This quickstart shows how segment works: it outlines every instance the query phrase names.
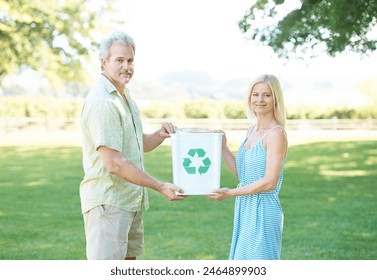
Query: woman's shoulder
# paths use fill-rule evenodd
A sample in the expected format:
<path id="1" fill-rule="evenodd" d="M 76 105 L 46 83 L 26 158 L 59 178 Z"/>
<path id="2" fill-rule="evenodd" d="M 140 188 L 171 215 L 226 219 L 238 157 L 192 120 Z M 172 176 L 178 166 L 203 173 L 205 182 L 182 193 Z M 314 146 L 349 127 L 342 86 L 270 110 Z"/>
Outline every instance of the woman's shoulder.
<path id="1" fill-rule="evenodd" d="M 287 142 L 287 135 L 286 131 L 282 126 L 278 125 L 276 125 L 270 130 L 266 136 L 266 140 L 269 142 L 270 141 Z"/>
<path id="2" fill-rule="evenodd" d="M 282 133 L 286 134 L 286 132 L 285 128 L 278 124 L 274 126 L 273 126 L 270 131 L 270 133 Z"/>

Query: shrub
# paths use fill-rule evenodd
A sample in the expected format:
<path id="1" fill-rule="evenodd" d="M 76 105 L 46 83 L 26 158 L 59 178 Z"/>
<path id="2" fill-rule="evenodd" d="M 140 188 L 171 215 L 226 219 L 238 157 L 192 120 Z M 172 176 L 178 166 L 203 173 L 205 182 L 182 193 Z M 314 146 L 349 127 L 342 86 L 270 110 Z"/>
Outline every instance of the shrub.
<path id="1" fill-rule="evenodd" d="M 240 101 L 228 100 L 230 101 L 225 101 L 223 104 L 223 109 L 225 118 L 232 119 L 243 119 L 247 117 L 246 114 L 246 105 L 244 101 Z"/>
<path id="2" fill-rule="evenodd" d="M 179 102 L 165 101 L 156 101 L 145 104 L 140 104 L 139 108 L 142 115 L 147 118 L 217 118 L 240 119 L 246 118 L 245 105 L 245 101 L 235 100 L 194 99 Z M 79 117 L 83 102 L 82 98 L 25 97 L 5 97 L 0 97 L 0 117 L 51 117 L 74 118 Z M 302 105 L 287 105 L 287 119 L 330 119 L 334 117 L 340 119 L 361 118 L 359 119 L 377 118 L 377 106 L 373 103 L 366 106 L 353 108 L 349 107 L 333 107 Z"/>
<path id="3" fill-rule="evenodd" d="M 30 97 L 0 97 L 0 117 L 58 117 L 71 118 L 78 117 L 80 114 L 83 101 L 81 98 L 64 98 L 42 97 L 38 97 L 34 98 Z"/>
<path id="4" fill-rule="evenodd" d="M 214 100 L 198 99 L 200 100 L 187 101 L 189 102 L 184 103 L 183 108 L 185 115 L 186 118 L 219 118 L 223 115 L 222 114 L 221 108 L 219 108 L 218 104 L 219 103 Z"/>

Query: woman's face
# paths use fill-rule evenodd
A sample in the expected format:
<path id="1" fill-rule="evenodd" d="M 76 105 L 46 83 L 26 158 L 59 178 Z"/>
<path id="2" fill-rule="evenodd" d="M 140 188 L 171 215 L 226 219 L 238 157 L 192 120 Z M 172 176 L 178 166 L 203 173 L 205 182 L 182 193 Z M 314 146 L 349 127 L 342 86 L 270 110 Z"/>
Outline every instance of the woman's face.
<path id="1" fill-rule="evenodd" d="M 265 83 L 258 83 L 253 86 L 250 98 L 252 109 L 255 113 L 256 115 L 261 114 L 273 113 L 274 109 L 274 100 L 273 95 L 271 89 L 269 85 Z"/>

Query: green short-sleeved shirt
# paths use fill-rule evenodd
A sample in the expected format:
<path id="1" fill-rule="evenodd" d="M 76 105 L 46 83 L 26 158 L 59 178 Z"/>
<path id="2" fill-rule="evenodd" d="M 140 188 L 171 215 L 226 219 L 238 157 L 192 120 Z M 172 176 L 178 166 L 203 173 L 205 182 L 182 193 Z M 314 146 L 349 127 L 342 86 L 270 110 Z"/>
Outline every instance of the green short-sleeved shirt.
<path id="1" fill-rule="evenodd" d="M 103 204 L 111 205 L 127 211 L 137 211 L 141 210 L 143 204 L 148 209 L 148 198 L 146 188 L 130 183 L 110 174 L 106 169 L 97 150 L 99 146 L 106 146 L 122 153 L 125 158 L 130 161 L 142 170 L 144 170 L 143 148 L 143 138 L 142 125 L 139 112 L 135 103 L 131 98 L 127 89 L 125 90 L 128 106 L 124 101 L 114 86 L 105 76 L 101 75 L 99 79 L 89 92 L 84 104 L 81 118 L 82 136 L 83 166 L 85 175 L 80 185 L 80 193 L 82 214 L 97 206 Z"/>

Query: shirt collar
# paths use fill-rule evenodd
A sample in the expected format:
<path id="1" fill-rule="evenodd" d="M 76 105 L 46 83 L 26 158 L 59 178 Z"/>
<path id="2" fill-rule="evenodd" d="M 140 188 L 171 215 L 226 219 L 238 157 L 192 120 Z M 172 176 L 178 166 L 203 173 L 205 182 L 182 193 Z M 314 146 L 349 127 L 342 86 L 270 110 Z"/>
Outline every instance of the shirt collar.
<path id="1" fill-rule="evenodd" d="M 113 93 L 114 91 L 117 92 L 117 90 L 113 83 L 103 74 L 100 75 L 100 80 L 101 82 L 104 86 L 106 90 L 109 94 Z M 127 92 L 126 88 L 125 87 L 125 92 Z"/>

